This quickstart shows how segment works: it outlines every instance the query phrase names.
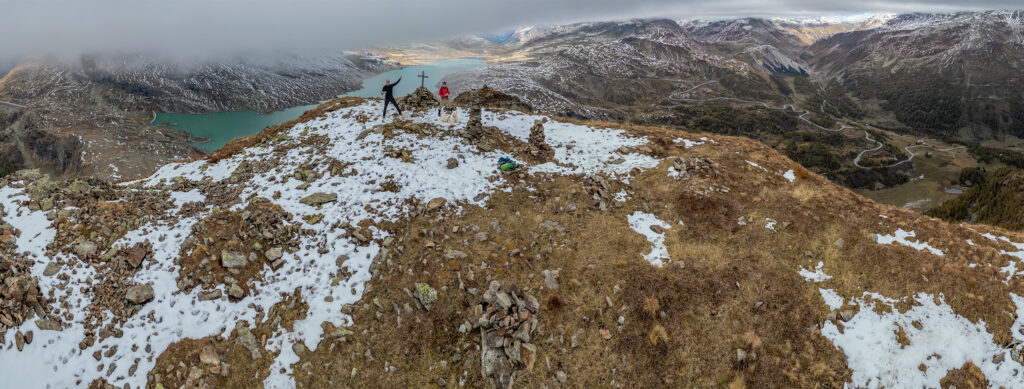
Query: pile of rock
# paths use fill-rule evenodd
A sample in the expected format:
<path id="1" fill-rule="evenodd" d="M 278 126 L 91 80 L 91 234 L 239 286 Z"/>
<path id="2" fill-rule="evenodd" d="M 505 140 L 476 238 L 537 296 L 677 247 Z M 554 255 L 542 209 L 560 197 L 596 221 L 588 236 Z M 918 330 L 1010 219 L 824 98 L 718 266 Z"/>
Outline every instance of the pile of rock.
<path id="1" fill-rule="evenodd" d="M 432 92 L 424 87 L 419 87 L 411 93 L 398 99 L 399 105 L 403 110 L 423 110 L 439 106 L 439 102 Z"/>
<path id="2" fill-rule="evenodd" d="M 686 159 L 678 157 L 674 160 L 672 168 L 680 174 L 676 178 L 677 180 L 689 175 L 694 174 L 706 177 L 717 178 L 718 164 L 704 157 L 697 157 Z"/>
<path id="3" fill-rule="evenodd" d="M 96 271 L 96 279 L 101 280 L 92 286 L 91 293 L 94 302 L 89 306 L 90 314 L 101 320 L 107 311 L 115 316 L 115 321 L 133 316 L 141 309 L 142 305 L 154 299 L 154 294 L 153 286 L 146 284 L 138 284 L 133 279 L 134 274 L 142 268 L 147 259 L 151 257 L 151 245 L 148 241 L 140 243 L 128 248 L 115 249 L 115 253 L 110 260 L 103 262 L 94 262 L 93 266 Z"/>
<path id="4" fill-rule="evenodd" d="M 465 92 L 456 97 L 453 101 L 456 105 L 467 107 L 484 107 L 500 109 L 511 109 L 529 113 L 533 111 L 529 105 L 523 102 L 517 97 L 503 93 L 485 85 L 481 88 Z"/>
<path id="5" fill-rule="evenodd" d="M 602 211 L 606 211 L 608 208 L 608 204 L 613 203 L 615 196 L 611 193 L 611 189 L 610 185 L 606 179 L 600 176 L 591 176 L 586 179 L 584 183 L 584 190 L 591 198 L 593 200 L 592 205 L 596 208 Z"/>
<path id="6" fill-rule="evenodd" d="M 476 106 L 470 109 L 469 119 L 463 135 L 468 144 L 480 144 L 483 140 L 485 132 L 482 122 L 482 109 L 480 106 Z"/>
<path id="7" fill-rule="evenodd" d="M 4 338 L 6 331 L 10 328 L 19 326 L 23 322 L 36 316 L 45 317 L 48 310 L 48 301 L 40 291 L 37 278 L 31 276 L 29 270 L 31 263 L 27 260 L 15 257 L 4 253 L 0 253 L 0 339 Z M 20 340 L 17 345 L 20 351 L 24 343 Z M 27 342 L 31 344 L 31 334 Z"/>
<path id="8" fill-rule="evenodd" d="M 254 198 L 243 211 L 225 211 L 215 213 L 193 225 L 192 233 L 183 244 L 183 252 L 190 253 L 187 266 L 183 266 L 177 287 L 184 291 L 189 290 L 198 283 L 211 292 L 199 294 L 201 300 L 221 298 L 220 290 L 214 287 L 223 283 L 230 297 L 237 299 L 246 296 L 248 281 L 258 277 L 265 261 L 274 271 L 284 265 L 283 256 L 286 250 L 291 252 L 298 249 L 298 238 L 301 233 L 300 226 L 288 222 L 291 218 L 283 209 L 263 198 Z M 301 200 L 304 204 L 317 205 L 336 201 L 337 195 L 317 192 Z"/>
<path id="9" fill-rule="evenodd" d="M 543 124 L 547 122 L 547 118 L 543 118 L 543 119 L 535 121 L 534 125 L 531 127 L 530 134 L 528 139 L 529 147 L 528 153 L 533 157 L 547 160 L 554 157 L 554 151 L 546 142 Z"/>
<path id="10" fill-rule="evenodd" d="M 472 306 L 469 321 L 459 330 L 465 333 L 471 328 L 475 329 L 479 328 L 481 340 L 481 371 L 484 378 L 492 380 L 496 387 L 503 388 L 511 387 L 515 379 L 516 368 L 532 371 L 537 358 L 537 347 L 530 343 L 531 335 L 538 326 L 537 314 L 539 307 L 539 301 L 513 284 L 503 284 L 493 280 L 484 294 L 482 303 Z"/>

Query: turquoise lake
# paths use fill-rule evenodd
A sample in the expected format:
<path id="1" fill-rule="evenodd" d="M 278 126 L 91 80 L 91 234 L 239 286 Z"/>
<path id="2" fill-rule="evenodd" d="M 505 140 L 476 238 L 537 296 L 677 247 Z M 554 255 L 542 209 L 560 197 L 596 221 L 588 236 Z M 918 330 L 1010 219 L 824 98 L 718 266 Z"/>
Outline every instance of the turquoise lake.
<path id="1" fill-rule="evenodd" d="M 194 144 L 209 151 L 217 150 L 233 139 L 258 133 L 264 128 L 286 122 L 299 116 L 317 105 L 305 105 L 265 114 L 255 111 L 230 111 L 199 114 L 186 114 L 157 112 L 153 124 L 172 123 L 166 127 L 187 130 L 192 136 L 209 138 L 210 142 Z M 380 97 L 380 91 L 386 79 L 394 81 L 403 76 L 402 80 L 394 90 L 396 97 L 404 96 L 420 86 L 420 78 L 416 77 L 423 72 L 428 76 L 426 86 L 435 92 L 442 78 L 453 73 L 487 65 L 479 59 L 466 58 L 434 62 L 429 64 L 408 66 L 401 69 L 378 74 L 363 80 L 363 88 L 340 96 L 373 97 Z M 459 92 L 453 91 L 453 96 Z"/>

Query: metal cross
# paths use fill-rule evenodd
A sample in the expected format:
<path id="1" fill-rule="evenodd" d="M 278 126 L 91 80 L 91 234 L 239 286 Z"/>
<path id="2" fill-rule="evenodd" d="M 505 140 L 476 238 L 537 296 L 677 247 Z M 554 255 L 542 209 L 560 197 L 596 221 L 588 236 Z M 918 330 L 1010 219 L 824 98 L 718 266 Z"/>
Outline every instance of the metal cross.
<path id="1" fill-rule="evenodd" d="M 416 76 L 421 78 L 421 87 L 424 87 L 426 77 L 427 78 L 429 78 L 430 77 L 425 75 L 425 71 L 421 72 L 421 75 Z"/>

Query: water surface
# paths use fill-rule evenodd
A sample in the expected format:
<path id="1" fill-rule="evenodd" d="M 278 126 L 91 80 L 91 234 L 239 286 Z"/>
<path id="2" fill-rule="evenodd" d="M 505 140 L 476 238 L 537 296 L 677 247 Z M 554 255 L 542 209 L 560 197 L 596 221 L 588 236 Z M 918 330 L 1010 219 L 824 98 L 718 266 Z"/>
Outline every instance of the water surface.
<path id="1" fill-rule="evenodd" d="M 185 114 L 157 112 L 153 124 L 171 123 L 166 127 L 185 130 L 197 138 L 209 138 L 210 142 L 194 144 L 209 151 L 214 151 L 233 139 L 254 134 L 269 126 L 280 124 L 298 117 L 306 111 L 317 106 L 316 104 L 294 107 L 266 114 L 255 111 L 229 111 L 198 114 Z M 402 76 L 402 80 L 394 90 L 396 96 L 403 96 L 411 92 L 421 85 L 421 79 L 417 76 L 424 72 L 428 77 L 423 84 L 436 92 L 441 79 L 450 74 L 469 69 L 483 66 L 487 63 L 475 58 L 460 59 L 440 61 L 422 65 L 408 66 L 402 69 L 381 73 L 364 80 L 362 88 L 342 95 L 360 97 L 381 97 L 380 92 L 385 80 L 389 79 L 393 82 Z M 454 96 L 459 91 L 452 91 Z"/>

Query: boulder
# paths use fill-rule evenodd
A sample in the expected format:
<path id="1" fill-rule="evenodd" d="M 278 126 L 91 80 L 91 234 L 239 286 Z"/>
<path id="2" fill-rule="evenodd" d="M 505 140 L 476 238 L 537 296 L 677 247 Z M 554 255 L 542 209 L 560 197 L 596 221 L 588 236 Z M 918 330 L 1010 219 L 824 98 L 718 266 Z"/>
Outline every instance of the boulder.
<path id="1" fill-rule="evenodd" d="M 200 353 L 200 361 L 205 364 L 212 365 L 220 365 L 220 358 L 214 347 L 211 345 L 207 345 L 203 347 Z"/>
<path id="2" fill-rule="evenodd" d="M 229 288 L 228 295 L 236 299 L 241 299 L 245 293 L 244 289 L 240 287 L 237 283 L 232 283 Z"/>
<path id="3" fill-rule="evenodd" d="M 140 284 L 129 288 L 126 294 L 126 299 L 133 304 L 143 304 L 154 299 L 154 290 L 152 286 L 147 284 Z"/>
<path id="4" fill-rule="evenodd" d="M 148 251 L 144 245 L 140 244 L 135 244 L 128 252 L 126 259 L 130 265 L 134 268 L 138 268 L 147 255 Z"/>
<path id="5" fill-rule="evenodd" d="M 98 249 L 97 244 L 89 240 L 85 240 L 76 245 L 74 252 L 80 256 L 88 256 L 95 255 Z"/>
<path id="6" fill-rule="evenodd" d="M 248 327 L 241 327 L 237 329 L 237 336 L 235 343 L 247 349 L 250 353 L 250 355 L 253 360 L 257 360 L 262 358 L 262 354 L 261 352 L 262 348 L 255 336 Z"/>
<path id="7" fill-rule="evenodd" d="M 222 250 L 221 255 L 221 265 L 226 268 L 233 268 L 240 267 L 246 265 L 248 261 L 245 255 L 235 252 L 228 251 L 226 250 Z"/>
<path id="8" fill-rule="evenodd" d="M 436 210 L 444 206 L 446 202 L 446 198 L 439 197 L 433 199 L 428 202 L 427 206 L 427 210 L 428 212 Z"/>
<path id="9" fill-rule="evenodd" d="M 431 306 L 437 300 L 438 296 L 438 292 L 428 284 L 424 283 L 416 283 L 414 295 L 420 302 L 426 310 L 430 310 Z"/>
<path id="10" fill-rule="evenodd" d="M 337 193 L 332 193 L 316 192 L 305 197 L 300 200 L 300 203 L 305 204 L 311 206 L 321 206 L 321 205 L 337 201 Z"/>
<path id="11" fill-rule="evenodd" d="M 277 247 L 269 249 L 264 253 L 267 260 L 272 262 L 280 259 L 283 255 L 283 251 L 280 247 Z"/>

